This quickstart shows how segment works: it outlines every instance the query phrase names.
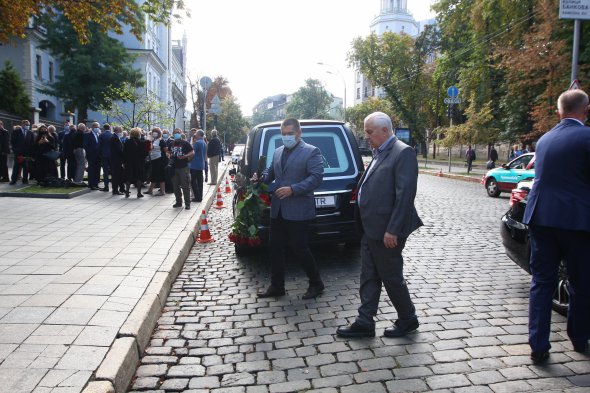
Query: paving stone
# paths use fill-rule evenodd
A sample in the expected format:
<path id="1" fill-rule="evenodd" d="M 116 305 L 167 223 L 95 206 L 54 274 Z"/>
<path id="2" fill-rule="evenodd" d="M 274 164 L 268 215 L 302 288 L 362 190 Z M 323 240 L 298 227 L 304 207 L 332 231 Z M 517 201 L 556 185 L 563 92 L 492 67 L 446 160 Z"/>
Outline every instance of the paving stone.
<path id="1" fill-rule="evenodd" d="M 143 390 L 151 389 L 155 389 L 159 387 L 160 383 L 160 379 L 157 377 L 143 377 L 141 378 L 137 378 L 133 384 L 132 389 Z"/>
<path id="2" fill-rule="evenodd" d="M 388 392 L 391 393 L 418 392 L 430 390 L 426 384 L 423 380 L 419 379 L 406 379 L 404 380 L 400 380 L 390 381 L 386 382 L 386 387 Z"/>
<path id="3" fill-rule="evenodd" d="M 161 376 L 166 374 L 168 368 L 168 364 L 152 364 L 148 365 L 143 365 L 138 368 L 136 372 L 136 376 L 140 377 Z"/>
<path id="4" fill-rule="evenodd" d="M 208 377 L 195 377 L 190 379 L 189 384 L 189 389 L 208 389 L 220 387 L 220 381 L 218 377 L 206 376 Z"/>
<path id="5" fill-rule="evenodd" d="M 360 383 L 362 384 L 357 384 L 353 386 L 346 386 L 341 389 L 341 393 L 386 393 L 385 387 L 380 383 Z"/>
<path id="6" fill-rule="evenodd" d="M 357 364 L 353 362 L 347 362 L 343 363 L 337 363 L 326 365 L 320 367 L 320 372 L 323 377 L 327 377 L 341 375 L 348 375 L 353 374 L 359 371 L 359 368 Z"/>
<path id="7" fill-rule="evenodd" d="M 304 391 L 308 391 L 311 385 L 309 381 L 305 380 L 299 380 L 297 381 L 293 381 L 269 385 L 269 391 L 272 393 L 284 393 Z"/>
<path id="8" fill-rule="evenodd" d="M 358 384 L 363 384 L 367 382 L 379 382 L 383 381 L 384 382 L 393 379 L 393 373 L 389 370 L 375 370 L 373 371 L 361 372 L 353 375 L 355 380 Z"/>
<path id="9" fill-rule="evenodd" d="M 260 385 L 267 385 L 272 384 L 281 383 L 286 381 L 286 373 L 283 371 L 262 371 L 257 373 L 256 383 Z"/>
<path id="10" fill-rule="evenodd" d="M 469 381 L 464 375 L 458 374 L 449 374 L 442 376 L 433 376 L 426 378 L 426 382 L 431 389 L 439 389 L 452 388 L 465 386 L 472 385 Z"/>
<path id="11" fill-rule="evenodd" d="M 167 373 L 167 377 L 187 377 L 200 376 L 204 376 L 206 370 L 204 366 L 200 365 L 177 365 L 175 366 L 171 366 Z"/>
<path id="12" fill-rule="evenodd" d="M 495 383 L 504 382 L 507 380 L 503 375 L 496 371 L 489 370 L 487 371 L 483 371 L 467 374 L 467 378 L 475 385 L 487 385 Z"/>
<path id="13" fill-rule="evenodd" d="M 233 374 L 227 374 L 223 375 L 221 382 L 222 387 L 223 386 L 249 385 L 256 383 L 255 382 L 255 375 L 248 373 L 235 373 Z"/>
<path id="14" fill-rule="evenodd" d="M 173 378 L 171 379 L 167 379 L 162 383 L 161 388 L 162 389 L 166 391 L 182 391 L 187 387 L 189 383 L 189 379 L 187 378 Z"/>
<path id="15" fill-rule="evenodd" d="M 314 389 L 321 388 L 340 387 L 352 384 L 354 379 L 349 375 L 337 375 L 339 376 L 312 379 L 311 383 Z"/>

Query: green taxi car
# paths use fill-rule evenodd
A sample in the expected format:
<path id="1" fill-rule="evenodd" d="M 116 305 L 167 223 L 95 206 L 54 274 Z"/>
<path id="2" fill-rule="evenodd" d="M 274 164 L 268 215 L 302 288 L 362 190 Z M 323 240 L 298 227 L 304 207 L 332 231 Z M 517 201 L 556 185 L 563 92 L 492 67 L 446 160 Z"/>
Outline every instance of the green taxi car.
<path id="1" fill-rule="evenodd" d="M 510 162 L 501 166 L 501 167 L 489 170 L 482 178 L 482 182 L 487 192 L 488 196 L 493 197 L 498 197 L 501 192 L 509 192 L 517 186 L 518 182 L 528 179 L 534 178 L 535 153 L 526 153 L 516 158 Z"/>

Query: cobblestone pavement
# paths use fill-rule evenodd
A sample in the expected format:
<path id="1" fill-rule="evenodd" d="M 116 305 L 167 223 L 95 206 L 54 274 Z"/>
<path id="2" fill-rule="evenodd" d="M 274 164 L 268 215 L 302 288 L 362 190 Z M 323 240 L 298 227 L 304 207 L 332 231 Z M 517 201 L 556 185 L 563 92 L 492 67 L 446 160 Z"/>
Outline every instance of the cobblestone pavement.
<path id="1" fill-rule="evenodd" d="M 358 292 L 360 264 L 359 249 L 334 246 L 313 249 L 328 289 L 316 300 L 301 300 L 307 285 L 304 273 L 292 264 L 287 271 L 287 296 L 277 299 L 257 299 L 255 293 L 268 283 L 268 259 L 265 253 L 236 258 L 231 244 L 226 240 L 231 220 L 231 209 L 210 212 L 208 219 L 215 243 L 195 245 L 172 290 L 151 342 L 142 359 L 132 387 L 132 391 L 245 393 L 280 392 L 410 392 L 427 391 L 450 392 L 513 392 L 517 391 L 588 392 L 590 388 L 575 386 L 576 379 L 590 374 L 589 357 L 573 351 L 567 338 L 564 318 L 553 313 L 552 355 L 548 364 L 540 367 L 531 364 L 527 343 L 527 316 L 529 276 L 505 256 L 499 235 L 499 219 L 507 208 L 508 198 L 490 199 L 479 185 L 421 175 L 417 205 L 426 225 L 410 238 L 406 248 L 406 275 L 422 323 L 418 332 L 401 339 L 383 338 L 382 333 L 397 317 L 389 300 L 383 295 L 377 325 L 377 337 L 370 339 L 343 340 L 335 336 L 336 327 L 354 320 L 359 302 Z"/>

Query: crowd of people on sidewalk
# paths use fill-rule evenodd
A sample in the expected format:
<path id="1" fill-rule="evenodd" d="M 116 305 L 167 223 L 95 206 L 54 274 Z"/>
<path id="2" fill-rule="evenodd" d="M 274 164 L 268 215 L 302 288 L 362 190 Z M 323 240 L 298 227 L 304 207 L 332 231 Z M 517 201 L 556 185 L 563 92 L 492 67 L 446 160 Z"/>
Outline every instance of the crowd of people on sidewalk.
<path id="1" fill-rule="evenodd" d="M 210 184 L 217 184 L 218 165 L 223 159 L 223 147 L 215 129 L 211 133 L 211 139 L 207 142 L 204 130 L 193 128 L 187 134 L 177 127 L 171 134 L 169 130 L 154 127 L 149 134 L 146 130 L 136 127 L 126 132 L 121 126 L 101 125 L 95 121 L 88 127 L 82 122 L 76 126 L 67 122 L 59 133 L 53 125 L 32 124 L 25 119 L 9 133 L 0 120 L 0 182 L 9 182 L 12 186 L 20 180 L 27 185 L 31 178 L 41 185 L 58 185 L 66 183 L 129 197 L 131 186 L 135 186 L 137 198 L 143 198 L 142 188 L 147 187 L 146 195 L 163 196 L 166 192 L 175 194 L 176 203 L 172 206 L 190 208 L 190 202 L 201 202 L 203 194 L 203 184 L 208 181 L 209 168 L 211 173 Z M 8 173 L 8 157 L 11 149 L 14 156 L 14 161 L 11 178 Z M 83 181 L 87 172 L 87 182 Z M 99 187 L 102 178 L 103 187 Z"/>

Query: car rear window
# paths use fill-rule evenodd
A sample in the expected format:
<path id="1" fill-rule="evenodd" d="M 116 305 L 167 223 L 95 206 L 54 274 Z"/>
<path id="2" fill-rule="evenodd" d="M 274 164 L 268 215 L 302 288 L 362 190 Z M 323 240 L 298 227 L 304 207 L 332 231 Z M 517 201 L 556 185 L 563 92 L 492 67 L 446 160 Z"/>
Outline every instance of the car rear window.
<path id="1" fill-rule="evenodd" d="M 302 126 L 302 139 L 307 143 L 319 148 L 322 154 L 324 165 L 324 177 L 330 178 L 353 177 L 357 175 L 357 170 L 352 153 L 352 149 L 343 129 L 336 126 Z M 260 155 L 266 155 L 266 167 L 271 166 L 274 150 L 283 145 L 280 133 L 280 128 L 268 128 L 263 131 Z"/>

